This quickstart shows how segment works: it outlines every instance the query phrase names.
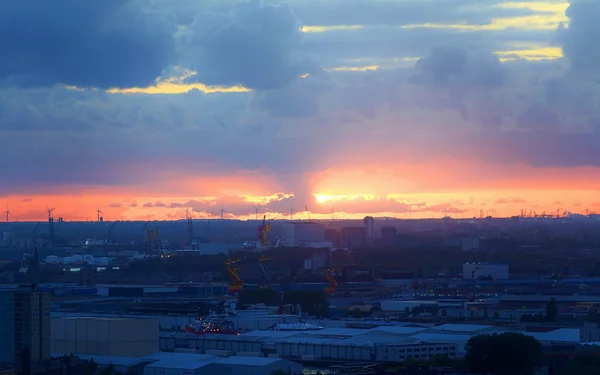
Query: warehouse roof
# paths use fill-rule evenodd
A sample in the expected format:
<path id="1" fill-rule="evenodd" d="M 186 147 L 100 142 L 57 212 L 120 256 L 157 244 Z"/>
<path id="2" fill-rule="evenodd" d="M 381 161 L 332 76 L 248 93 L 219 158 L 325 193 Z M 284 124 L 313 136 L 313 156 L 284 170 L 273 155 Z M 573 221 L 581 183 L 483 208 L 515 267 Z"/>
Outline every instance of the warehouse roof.
<path id="1" fill-rule="evenodd" d="M 147 365 L 146 367 L 155 368 L 184 369 L 193 370 L 213 363 L 218 360 L 218 357 L 210 355 L 191 353 L 171 353 L 159 352 L 152 355 L 145 357 L 146 360 L 156 360 L 156 362 Z"/>
<path id="2" fill-rule="evenodd" d="M 197 361 L 192 359 L 186 360 L 172 359 L 167 360 L 163 360 L 148 364 L 146 367 L 151 368 L 176 369 L 193 370 L 213 364 L 215 361 L 212 360 L 208 361 Z"/>
<path id="3" fill-rule="evenodd" d="M 426 327 L 415 327 L 393 326 L 381 326 L 373 328 L 368 331 L 377 332 L 383 332 L 395 334 L 400 335 L 406 335 L 424 331 L 430 327 L 424 328 Z"/>
<path id="4" fill-rule="evenodd" d="M 230 356 L 217 361 L 218 364 L 226 365 L 247 366 L 266 366 L 283 360 L 280 358 L 273 358 L 257 357 L 235 356 Z"/>
<path id="5" fill-rule="evenodd" d="M 143 359 L 130 357 L 103 356 L 99 355 L 77 355 L 80 359 L 84 360 L 88 360 L 93 359 L 96 364 L 103 365 L 107 365 L 111 364 L 115 366 L 124 366 L 128 367 L 134 365 L 138 363 L 143 362 Z M 52 357 L 59 357 L 65 355 L 63 354 L 52 353 Z"/>
<path id="6" fill-rule="evenodd" d="M 463 324 L 442 324 L 442 325 L 431 327 L 432 329 L 436 330 L 456 332 L 468 332 L 472 333 L 490 329 L 495 327 L 487 325 Z"/>

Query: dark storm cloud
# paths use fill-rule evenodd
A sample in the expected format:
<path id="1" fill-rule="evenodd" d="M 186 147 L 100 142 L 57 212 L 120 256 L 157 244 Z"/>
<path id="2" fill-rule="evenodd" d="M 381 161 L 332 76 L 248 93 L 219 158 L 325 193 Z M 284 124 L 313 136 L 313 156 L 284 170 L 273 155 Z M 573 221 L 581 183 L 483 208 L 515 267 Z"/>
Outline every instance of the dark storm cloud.
<path id="1" fill-rule="evenodd" d="M 579 74 L 596 73 L 600 73 L 600 50 L 598 47 L 598 41 L 600 38 L 600 2 L 595 0 L 571 0 L 571 4 L 565 13 L 569 18 L 569 27 L 560 29 L 559 34 L 565 56 L 569 59 L 573 72 Z"/>
<path id="2" fill-rule="evenodd" d="M 553 35 L 546 30 L 522 30 L 518 29 L 496 30 L 476 30 L 468 31 L 457 29 L 431 28 L 402 28 L 390 26 L 379 26 L 353 30 L 342 30 L 319 33 L 306 33 L 297 49 L 311 56 L 318 56 L 318 60 L 323 66 L 332 67 L 346 64 L 356 58 L 369 58 L 376 64 L 383 59 L 389 59 L 401 57 L 416 57 L 423 56 L 430 52 L 431 48 L 438 46 L 451 46 L 468 47 L 469 49 L 490 52 L 501 50 L 514 49 L 515 41 L 537 45 L 549 44 Z"/>
<path id="3" fill-rule="evenodd" d="M 537 103 L 533 103 L 524 114 L 520 116 L 516 124 L 521 128 L 530 129 L 558 128 L 563 124 L 558 114 L 543 104 Z"/>
<path id="4" fill-rule="evenodd" d="M 398 25 L 428 23 L 450 23 L 463 22 L 471 24 L 487 24 L 492 17 L 513 17 L 533 14 L 532 10 L 524 9 L 492 8 L 493 6 L 501 2 L 501 0 L 404 0 L 400 1 L 392 0 L 337 0 L 315 1 L 291 0 L 290 2 L 301 21 L 306 24 L 313 25 Z"/>
<path id="5" fill-rule="evenodd" d="M 416 63 L 415 68 L 420 74 L 413 77 L 411 82 L 416 83 L 432 84 L 442 86 L 478 86 L 490 88 L 503 85 L 505 81 L 505 69 L 496 57 L 489 54 L 478 54 L 471 52 L 464 48 L 456 47 L 437 47 L 432 49 L 430 54 L 422 58 Z"/>
<path id="6" fill-rule="evenodd" d="M 274 116 L 279 117 L 304 118 L 317 116 L 320 110 L 319 99 L 323 93 L 328 92 L 337 88 L 330 75 L 325 72 L 319 72 L 319 74 L 312 75 L 300 80 L 289 86 L 284 88 L 256 93 L 256 104 L 259 108 L 264 109 Z"/>
<path id="7" fill-rule="evenodd" d="M 22 86 L 49 86 L 59 83 L 84 87 L 102 88 L 144 86 L 150 85 L 173 60 L 174 48 L 175 18 L 169 14 L 155 12 L 149 6 L 150 2 L 139 0 L 104 0 L 100 1 L 56 0 L 49 2 L 37 0 L 0 1 L 0 79 L 6 84 Z"/>
<path id="8" fill-rule="evenodd" d="M 304 73 L 314 72 L 314 66 L 306 59 L 295 55 L 294 49 L 298 44 L 302 35 L 299 22 L 289 5 L 285 4 L 276 5 L 263 3 L 259 0 L 236 3 L 228 14 L 202 12 L 197 15 L 193 22 L 181 36 L 181 49 L 185 65 L 199 73 L 189 79 L 212 85 L 242 85 L 254 89 L 274 89 L 284 87 Z"/>

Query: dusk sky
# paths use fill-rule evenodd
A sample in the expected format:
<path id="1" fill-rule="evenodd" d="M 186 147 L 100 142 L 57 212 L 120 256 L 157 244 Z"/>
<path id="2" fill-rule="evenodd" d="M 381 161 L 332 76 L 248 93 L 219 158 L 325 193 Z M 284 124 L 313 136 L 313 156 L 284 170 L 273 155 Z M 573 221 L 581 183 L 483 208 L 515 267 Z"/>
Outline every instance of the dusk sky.
<path id="1" fill-rule="evenodd" d="M 394 0 L 311 0 L 265 1 L 183 0 L 22 0 L 0 2 L 0 192 L 12 212 L 11 220 L 44 220 L 47 205 L 66 220 L 95 220 L 98 205 L 106 220 L 184 219 L 187 207 L 195 218 L 219 217 L 222 206 L 225 218 L 254 218 L 256 209 L 270 218 L 289 218 L 290 208 L 296 211 L 294 218 L 339 218 L 361 218 L 365 215 L 407 217 L 473 217 L 494 209 L 498 216 L 518 215 L 522 209 L 530 213 L 600 211 L 600 1 Z"/>

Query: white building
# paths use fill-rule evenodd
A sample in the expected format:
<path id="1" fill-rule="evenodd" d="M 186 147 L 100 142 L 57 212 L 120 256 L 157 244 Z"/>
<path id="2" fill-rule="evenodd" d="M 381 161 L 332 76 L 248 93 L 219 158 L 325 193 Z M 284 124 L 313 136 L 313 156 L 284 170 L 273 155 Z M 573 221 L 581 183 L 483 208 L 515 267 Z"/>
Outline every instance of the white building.
<path id="1" fill-rule="evenodd" d="M 496 280 L 509 280 L 509 268 L 508 264 L 474 263 L 467 263 L 463 264 L 463 279 L 471 279 L 490 278 Z"/>

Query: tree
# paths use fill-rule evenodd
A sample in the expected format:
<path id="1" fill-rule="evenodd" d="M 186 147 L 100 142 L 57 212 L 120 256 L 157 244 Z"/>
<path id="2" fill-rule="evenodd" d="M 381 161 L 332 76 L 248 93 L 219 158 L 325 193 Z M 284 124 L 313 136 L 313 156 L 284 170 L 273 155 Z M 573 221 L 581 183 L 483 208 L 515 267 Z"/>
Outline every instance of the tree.
<path id="1" fill-rule="evenodd" d="M 543 348 L 540 342 L 532 337 L 517 333 L 502 333 L 504 334 L 482 335 L 474 336 L 467 342 L 466 347 L 467 352 L 465 357 L 469 370 L 474 373 L 484 374 L 505 375 L 533 375 L 541 364 L 543 356 Z"/>
<path id="2" fill-rule="evenodd" d="M 600 374 L 600 350 L 592 350 L 579 353 L 569 360 L 568 361 L 560 374 L 569 375 L 595 375 Z"/>
<path id="3" fill-rule="evenodd" d="M 545 317 L 546 315 L 546 320 L 552 322 L 556 321 L 556 319 L 558 315 L 558 307 L 557 302 L 554 297 L 552 297 L 546 306 L 546 312 Z"/>

